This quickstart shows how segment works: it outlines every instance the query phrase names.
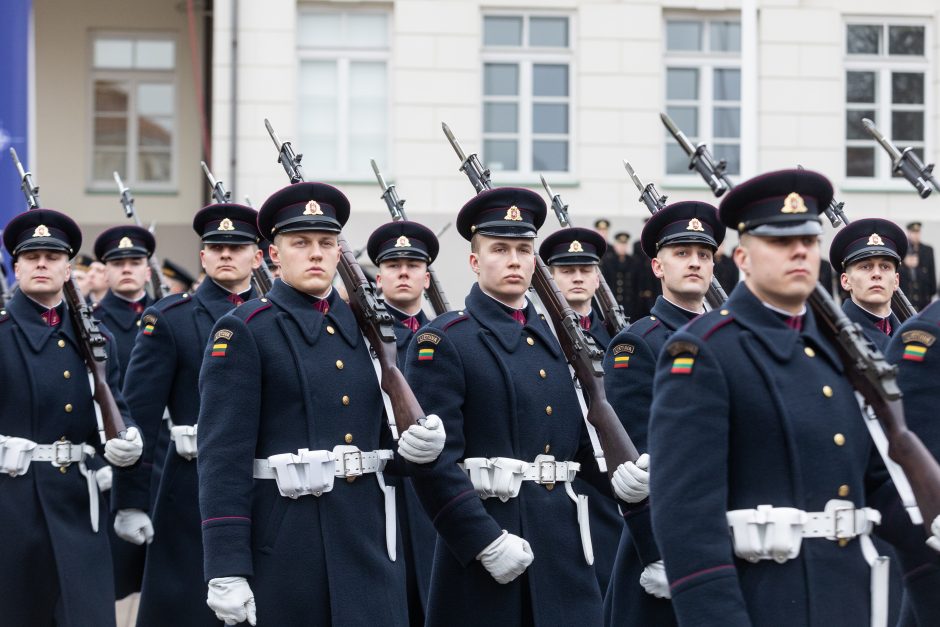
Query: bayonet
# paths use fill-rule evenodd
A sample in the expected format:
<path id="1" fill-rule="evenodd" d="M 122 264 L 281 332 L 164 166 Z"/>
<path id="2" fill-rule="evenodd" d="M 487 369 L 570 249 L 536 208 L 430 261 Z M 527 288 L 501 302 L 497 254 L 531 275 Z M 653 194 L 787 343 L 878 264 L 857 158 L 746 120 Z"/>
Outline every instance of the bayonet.
<path id="1" fill-rule="evenodd" d="M 892 172 L 901 174 L 916 190 L 922 198 L 927 198 L 932 192 L 931 185 L 940 192 L 940 182 L 933 174 L 934 164 L 924 164 L 911 147 L 900 150 L 881 133 L 870 119 L 863 118 L 862 123 L 866 130 L 883 148 L 888 154 L 891 160 Z"/>

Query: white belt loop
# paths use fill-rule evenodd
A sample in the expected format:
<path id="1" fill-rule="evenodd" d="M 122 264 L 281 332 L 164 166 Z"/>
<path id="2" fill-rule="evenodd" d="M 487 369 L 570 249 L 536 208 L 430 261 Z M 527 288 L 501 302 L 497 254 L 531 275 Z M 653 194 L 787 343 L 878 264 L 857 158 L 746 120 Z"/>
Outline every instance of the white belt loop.
<path id="1" fill-rule="evenodd" d="M 395 486 L 391 485 L 386 485 L 383 472 L 376 472 L 376 478 L 379 486 L 383 493 L 384 499 L 386 542 L 387 553 L 391 562 L 395 562 L 397 558 L 397 530 L 396 523 L 397 519 L 396 506 Z"/>
<path id="2" fill-rule="evenodd" d="M 198 424 L 196 425 L 172 425 L 170 428 L 170 437 L 171 441 L 175 442 L 177 454 L 190 462 L 198 456 L 197 434 Z"/>
<path id="3" fill-rule="evenodd" d="M 391 399 L 381 386 L 382 378 L 381 366 L 377 356 L 377 352 L 373 349 L 371 344 L 363 333 L 362 337 L 368 349 L 371 362 L 374 368 L 376 378 L 385 407 L 386 419 L 394 440 L 397 441 L 399 436 Z"/>

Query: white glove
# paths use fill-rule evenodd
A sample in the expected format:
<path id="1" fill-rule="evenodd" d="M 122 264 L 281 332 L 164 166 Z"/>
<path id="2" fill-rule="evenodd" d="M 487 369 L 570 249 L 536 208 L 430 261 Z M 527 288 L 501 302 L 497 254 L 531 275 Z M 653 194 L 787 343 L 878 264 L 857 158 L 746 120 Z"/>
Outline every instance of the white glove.
<path id="1" fill-rule="evenodd" d="M 112 467 L 107 465 L 95 471 L 95 480 L 96 480 L 99 492 L 103 493 L 111 489 L 112 485 L 113 474 Z"/>
<path id="2" fill-rule="evenodd" d="M 132 465 L 140 458 L 143 446 L 143 442 L 137 427 L 129 427 L 123 438 L 119 437 L 111 438 L 106 442 L 105 447 L 104 457 L 112 464 L 119 467 L 126 467 Z"/>
<path id="3" fill-rule="evenodd" d="M 139 509 L 121 509 L 117 511 L 114 520 L 114 529 L 117 536 L 126 541 L 137 545 L 150 544 L 154 536 L 154 530 L 149 516 L 143 511 Z"/>
<path id="4" fill-rule="evenodd" d="M 256 625 L 256 607 L 253 593 L 245 577 L 224 577 L 211 579 L 208 584 L 207 604 L 215 613 L 216 617 L 227 625 L 232 625 L 246 621 L 252 626 Z"/>
<path id="5" fill-rule="evenodd" d="M 671 597 L 670 587 L 667 579 L 663 561 L 659 560 L 652 563 L 645 567 L 639 579 L 640 584 L 647 593 L 657 598 L 670 599 Z"/>
<path id="6" fill-rule="evenodd" d="M 534 555 L 528 542 L 520 537 L 503 530 L 502 534 L 479 554 L 476 559 L 480 560 L 485 568 L 498 583 L 507 584 L 520 576 L 533 561 Z"/>
<path id="7" fill-rule="evenodd" d="M 409 462 L 420 464 L 430 463 L 437 459 L 444 447 L 446 436 L 443 423 L 438 416 L 432 414 L 427 417 L 423 426 L 417 424 L 410 426 L 398 439 L 398 454 Z"/>
<path id="8" fill-rule="evenodd" d="M 940 515 L 938 515 L 931 524 L 931 530 L 932 536 L 926 540 L 927 545 L 934 550 L 940 552 Z"/>
<path id="9" fill-rule="evenodd" d="M 611 481 L 611 483 L 616 497 L 627 503 L 638 503 L 649 496 L 649 455 L 644 453 L 637 459 L 636 463 L 626 462 L 620 465 L 616 470 Z"/>

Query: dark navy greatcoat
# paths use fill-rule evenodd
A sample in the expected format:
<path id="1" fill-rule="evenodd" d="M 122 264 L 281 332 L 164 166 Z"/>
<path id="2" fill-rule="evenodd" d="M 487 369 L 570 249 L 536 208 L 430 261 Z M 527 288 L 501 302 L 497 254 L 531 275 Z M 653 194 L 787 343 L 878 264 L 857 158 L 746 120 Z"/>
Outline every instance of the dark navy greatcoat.
<path id="1" fill-rule="evenodd" d="M 275 480 L 253 479 L 252 460 L 300 450 L 332 450 L 336 445 L 351 444 L 366 452 L 394 447 L 384 415 L 383 403 L 369 352 L 350 309 L 334 289 L 328 298 L 330 309 L 325 316 L 315 309 L 311 298 L 278 280 L 265 298 L 248 302 L 217 322 L 202 366 L 198 445 L 199 492 L 205 559 L 205 579 L 232 576 L 246 576 L 255 596 L 259 626 L 276 625 L 407 625 L 404 559 L 391 560 L 387 554 L 384 497 L 375 474 L 364 475 L 349 483 L 338 478 L 331 492 L 292 499 L 280 496 Z"/>
<path id="2" fill-rule="evenodd" d="M 565 360 L 558 343 L 531 303 L 526 306 L 526 326 L 519 325 L 504 306 L 474 286 L 466 300 L 467 310 L 442 314 L 419 332 L 409 347 L 405 373 L 425 412 L 438 414 L 445 424 L 448 442 L 430 472 L 416 472 L 413 483 L 439 535 L 435 552 L 428 611 L 428 625 L 601 625 L 602 617 L 601 597 L 594 570 L 584 559 L 575 506 L 561 484 L 551 489 L 533 482 L 523 482 L 519 496 L 504 503 L 497 498 L 481 500 L 458 464 L 468 457 L 506 457 L 533 462 L 538 454 L 550 453 L 559 461 L 582 461 L 582 473 L 597 473 L 585 432 L 583 419 Z M 535 558 L 524 574 L 509 584 L 498 584 L 475 557 L 499 536 L 504 529 L 529 541 Z"/>
<path id="3" fill-rule="evenodd" d="M 132 412 L 144 431 L 145 449 L 141 471 L 135 477 L 135 493 L 138 499 L 137 506 L 151 512 L 155 536 L 148 548 L 138 615 L 138 627 L 169 625 L 220 625 L 219 621 L 205 603 L 206 590 L 203 577 L 201 523 L 198 502 L 197 463 L 177 455 L 175 443 L 162 450 L 154 444 L 167 427 L 163 417 L 167 407 L 174 425 L 195 425 L 199 414 L 198 377 L 205 349 L 215 322 L 233 308 L 229 292 L 207 278 L 193 295 L 179 294 L 163 298 L 145 311 L 125 380 L 125 395 Z"/>
<path id="4" fill-rule="evenodd" d="M 664 345 L 671 335 L 697 315 L 673 304 L 660 295 L 651 309 L 651 315 L 637 321 L 617 335 L 610 343 L 604 359 L 605 387 L 608 398 L 638 450 L 644 452 L 648 450 L 648 427 L 656 363 Z M 670 625 L 676 622 L 670 601 L 649 595 L 638 582 L 645 567 L 661 558 L 652 533 L 648 500 L 633 506 L 623 506 L 625 520 L 612 576 L 612 583 L 605 598 L 605 616 L 608 625 Z M 613 361 L 619 355 L 621 362 Z"/>
<path id="5" fill-rule="evenodd" d="M 882 352 L 886 349 L 889 341 L 901 324 L 896 315 L 892 312 L 888 318 L 891 334 L 886 334 L 875 325 L 881 318 L 865 310 L 850 299 L 846 299 L 842 305 L 842 310 L 851 321 L 859 324 L 865 336 Z"/>
<path id="6" fill-rule="evenodd" d="M 0 535 L 4 542 L 0 557 L 0 622 L 10 626 L 57 625 L 98 627 L 115 624 L 113 578 L 108 537 L 104 528 L 109 522 L 106 496 L 99 500 L 99 530 L 93 533 L 90 522 L 88 485 L 76 462 L 62 472 L 48 462 L 33 461 L 23 476 L 0 475 Z M 103 453 L 85 364 L 78 349 L 78 340 L 64 303 L 57 310 L 62 322 L 53 329 L 40 316 L 41 307 L 19 290 L 0 314 L 0 381 L 4 381 L 0 402 L 0 435 L 25 438 L 44 445 L 63 439 L 76 444 L 85 443 Z M 121 394 L 113 340 L 107 334 L 108 380 L 127 426 L 132 425 Z M 111 500 L 115 507 L 126 507 L 121 491 L 116 491 Z"/>
<path id="7" fill-rule="evenodd" d="M 772 561 L 748 562 L 734 557 L 726 512 L 766 504 L 819 513 L 830 499 L 842 499 L 881 510 L 883 523 L 875 529 L 892 543 L 925 555 L 924 529 L 913 527 L 877 456 L 835 349 L 824 339 L 811 311 L 805 314 L 801 333 L 790 328 L 780 315 L 766 307 L 741 282 L 722 309 L 702 315 L 672 336 L 662 351 L 657 367 L 650 424 L 652 523 L 671 586 L 673 606 L 681 625 L 809 625 L 831 627 L 868 625 L 870 609 L 870 571 L 856 539 L 843 546 L 823 538 L 804 539 L 799 556 L 782 564 Z M 911 561 L 903 567 L 911 575 L 924 564 Z"/>

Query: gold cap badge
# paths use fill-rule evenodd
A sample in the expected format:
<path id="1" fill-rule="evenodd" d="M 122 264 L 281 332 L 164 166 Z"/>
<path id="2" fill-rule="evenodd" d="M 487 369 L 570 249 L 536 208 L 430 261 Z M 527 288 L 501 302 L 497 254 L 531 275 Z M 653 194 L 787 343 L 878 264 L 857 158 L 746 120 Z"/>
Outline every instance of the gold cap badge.
<path id="1" fill-rule="evenodd" d="M 37 226 L 32 235 L 32 237 L 49 237 L 50 235 L 49 229 L 45 225 L 41 224 Z"/>
<path id="2" fill-rule="evenodd" d="M 802 197 L 797 192 L 792 192 L 787 196 L 781 209 L 781 213 L 791 214 L 806 213 L 808 210 Z"/>
<path id="3" fill-rule="evenodd" d="M 573 240 L 569 247 L 568 252 L 573 253 L 580 253 L 584 251 L 582 244 L 577 240 Z"/>
<path id="4" fill-rule="evenodd" d="M 518 221 L 522 221 L 521 212 L 517 206 L 513 205 L 514 206 L 509 207 L 503 220 Z"/>
<path id="5" fill-rule="evenodd" d="M 235 228 L 230 218 L 225 217 L 221 222 L 218 228 L 219 231 L 234 231 Z"/>
<path id="6" fill-rule="evenodd" d="M 305 212 L 304 210 L 303 215 L 324 215 L 322 211 L 318 202 L 311 200 L 306 205 Z"/>
<path id="7" fill-rule="evenodd" d="M 395 248 L 410 247 L 411 245 L 410 240 L 406 236 L 402 235 L 397 240 L 395 244 Z"/>
<path id="8" fill-rule="evenodd" d="M 873 233 L 868 240 L 867 245 L 872 246 L 884 246 L 884 243 L 881 237 L 877 233 Z"/>
<path id="9" fill-rule="evenodd" d="M 705 232 L 703 226 L 700 220 L 696 218 L 692 218 L 689 222 L 685 230 L 701 232 Z"/>
<path id="10" fill-rule="evenodd" d="M 121 238 L 118 247 L 120 249 L 133 248 L 133 243 L 129 237 L 126 236 Z"/>

